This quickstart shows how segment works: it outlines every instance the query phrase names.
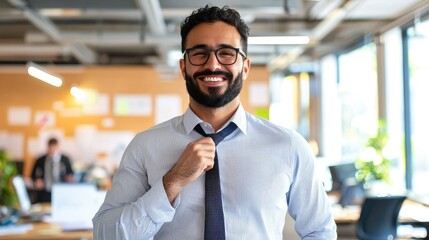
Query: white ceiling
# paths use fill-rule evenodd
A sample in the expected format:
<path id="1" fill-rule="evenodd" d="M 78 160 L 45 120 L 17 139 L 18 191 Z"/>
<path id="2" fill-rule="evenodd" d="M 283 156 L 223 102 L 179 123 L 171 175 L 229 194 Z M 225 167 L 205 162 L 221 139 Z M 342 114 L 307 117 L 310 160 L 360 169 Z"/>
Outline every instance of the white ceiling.
<path id="1" fill-rule="evenodd" d="M 0 5 L 0 64 L 20 64 L 31 61 L 60 64 L 150 64 L 158 66 L 174 66 L 180 47 L 179 23 L 193 10 L 206 4 L 202 1 L 186 0 L 25 0 L 1 0 Z M 380 28 L 414 9 L 427 8 L 428 0 L 262 0 L 211 0 L 210 4 L 220 6 L 227 5 L 238 9 L 251 28 L 251 36 L 278 35 L 284 36 L 293 35 L 305 35 L 314 37 L 312 44 L 304 46 L 290 46 L 255 45 L 249 46 L 249 56 L 254 64 L 279 63 L 273 68 L 281 68 L 294 61 L 303 61 L 314 59 L 349 45 L 366 35 L 374 33 Z M 329 25 L 326 18 L 339 8 L 341 10 Z"/>

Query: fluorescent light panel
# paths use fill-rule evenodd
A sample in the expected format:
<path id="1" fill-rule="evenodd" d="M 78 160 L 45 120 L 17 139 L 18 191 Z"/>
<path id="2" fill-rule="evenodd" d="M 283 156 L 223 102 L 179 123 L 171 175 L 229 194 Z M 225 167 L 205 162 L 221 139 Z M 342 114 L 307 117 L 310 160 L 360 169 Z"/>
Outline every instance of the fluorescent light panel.
<path id="1" fill-rule="evenodd" d="M 80 88 L 76 86 L 74 86 L 70 89 L 70 93 L 76 98 L 80 100 L 82 100 L 86 98 L 86 94 L 85 91 Z"/>
<path id="2" fill-rule="evenodd" d="M 310 40 L 311 39 L 307 36 L 256 36 L 252 37 L 248 37 L 248 44 L 253 45 L 304 45 L 309 44 Z"/>
<path id="3" fill-rule="evenodd" d="M 62 84 L 62 79 L 59 77 L 47 71 L 40 66 L 32 62 L 31 62 L 27 64 L 27 70 L 28 74 L 40 80 L 52 85 L 56 87 L 60 87 Z"/>

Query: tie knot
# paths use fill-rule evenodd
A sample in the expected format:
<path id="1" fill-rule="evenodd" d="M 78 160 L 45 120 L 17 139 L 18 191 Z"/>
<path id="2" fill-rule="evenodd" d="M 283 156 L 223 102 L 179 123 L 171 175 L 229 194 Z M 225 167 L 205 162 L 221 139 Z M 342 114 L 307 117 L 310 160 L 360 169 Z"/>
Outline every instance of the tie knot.
<path id="1" fill-rule="evenodd" d="M 204 136 L 209 137 L 211 137 L 215 143 L 216 146 L 226 137 L 232 133 L 237 127 L 235 123 L 231 122 L 230 122 L 227 127 L 224 128 L 224 129 L 217 133 L 211 134 L 206 134 L 205 132 L 200 125 L 201 124 L 196 125 L 194 129 L 199 133 Z"/>

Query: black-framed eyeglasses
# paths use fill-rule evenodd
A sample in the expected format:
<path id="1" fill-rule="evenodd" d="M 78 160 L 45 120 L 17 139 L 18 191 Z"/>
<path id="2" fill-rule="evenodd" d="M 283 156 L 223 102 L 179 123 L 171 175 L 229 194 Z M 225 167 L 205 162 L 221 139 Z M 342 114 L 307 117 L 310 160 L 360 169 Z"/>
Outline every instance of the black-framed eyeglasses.
<path id="1" fill-rule="evenodd" d="M 246 54 L 239 48 L 230 47 L 226 46 L 216 49 L 210 49 L 202 47 L 195 47 L 184 50 L 183 57 L 187 54 L 190 63 L 195 66 L 200 66 L 206 64 L 210 57 L 211 52 L 215 52 L 214 53 L 218 62 L 223 65 L 230 65 L 234 64 L 237 60 L 238 54 L 241 54 L 246 59 Z"/>

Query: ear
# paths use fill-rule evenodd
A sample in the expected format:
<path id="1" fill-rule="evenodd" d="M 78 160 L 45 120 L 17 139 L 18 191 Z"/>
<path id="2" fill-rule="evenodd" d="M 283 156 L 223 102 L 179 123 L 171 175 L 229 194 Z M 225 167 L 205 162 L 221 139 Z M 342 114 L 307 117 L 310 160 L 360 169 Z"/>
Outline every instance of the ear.
<path id="1" fill-rule="evenodd" d="M 250 59 L 247 57 L 243 62 L 243 80 L 245 80 L 248 76 L 250 71 L 250 67 L 251 63 L 250 64 Z"/>
<path id="2" fill-rule="evenodd" d="M 186 68 L 185 64 L 186 64 L 184 59 L 180 59 L 179 63 L 180 65 L 181 72 L 183 79 L 185 79 L 186 73 Z"/>

